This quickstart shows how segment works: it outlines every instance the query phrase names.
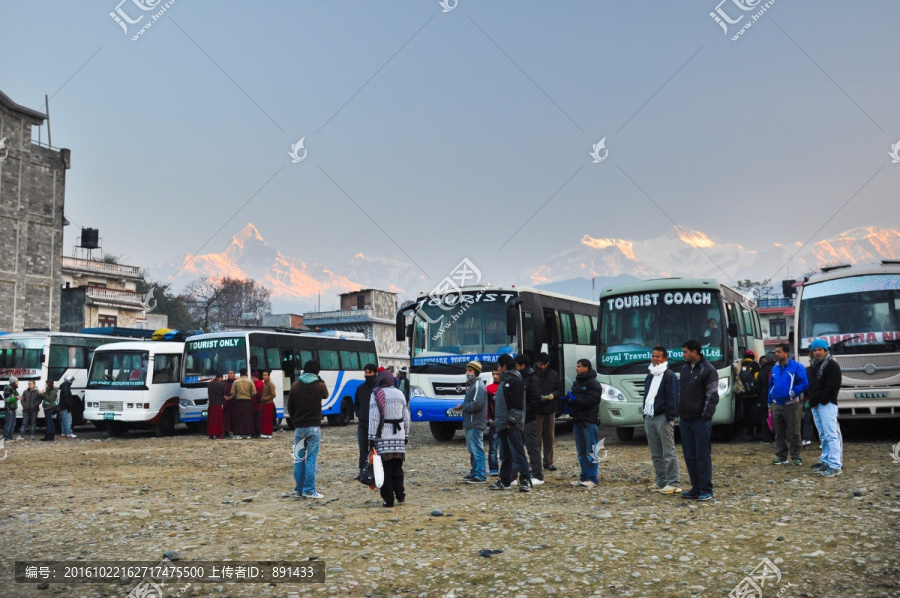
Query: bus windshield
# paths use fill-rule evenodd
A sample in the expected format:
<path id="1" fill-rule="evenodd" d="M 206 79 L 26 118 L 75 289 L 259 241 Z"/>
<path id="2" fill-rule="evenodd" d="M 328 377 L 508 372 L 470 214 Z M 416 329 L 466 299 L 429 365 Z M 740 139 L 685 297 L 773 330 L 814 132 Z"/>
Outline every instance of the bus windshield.
<path id="1" fill-rule="evenodd" d="M 900 276 L 887 274 L 848 277 L 811 284 L 803 287 L 800 329 L 800 349 L 808 349 L 813 339 L 820 338 L 827 340 L 833 353 L 874 353 L 895 351 L 900 343 Z"/>
<path id="2" fill-rule="evenodd" d="M 87 388 L 92 389 L 142 389 L 146 384 L 149 356 L 148 351 L 135 351 L 111 351 L 95 352 L 89 373 Z"/>
<path id="3" fill-rule="evenodd" d="M 659 345 L 667 347 L 670 361 L 682 361 L 682 345 L 686 340 L 695 339 L 703 346 L 702 353 L 712 362 L 723 360 L 726 335 L 723 329 L 719 293 L 710 291 L 680 290 L 661 290 L 634 294 L 601 298 L 600 343 L 600 371 L 635 364 L 650 362 L 652 347 Z"/>
<path id="4" fill-rule="evenodd" d="M 39 338 L 31 339 L 0 340 L 0 377 L 5 378 L 12 376 L 25 380 L 32 379 L 39 379 L 41 375 L 43 349 L 46 339 Z"/>
<path id="5" fill-rule="evenodd" d="M 232 338 L 215 338 L 189 341 L 185 343 L 185 358 L 183 383 L 188 384 L 206 383 L 213 378 L 216 372 L 224 375 L 229 371 L 237 372 L 242 368 L 247 368 L 247 354 L 246 337 L 234 337 Z"/>
<path id="6" fill-rule="evenodd" d="M 446 310 L 436 305 L 426 305 L 417 310 L 415 337 L 413 349 L 413 365 L 424 365 L 431 362 L 446 363 L 456 362 L 452 356 L 465 356 L 490 361 L 496 361 L 496 356 L 505 353 L 514 353 L 516 344 L 515 336 L 506 336 L 506 305 L 480 302 L 463 304 Z"/>

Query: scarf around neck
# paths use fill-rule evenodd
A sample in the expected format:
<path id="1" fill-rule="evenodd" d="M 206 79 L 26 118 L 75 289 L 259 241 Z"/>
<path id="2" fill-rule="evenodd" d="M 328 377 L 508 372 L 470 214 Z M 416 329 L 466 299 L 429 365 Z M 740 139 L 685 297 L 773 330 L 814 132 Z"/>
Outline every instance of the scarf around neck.
<path id="1" fill-rule="evenodd" d="M 654 417 L 654 402 L 664 375 L 667 370 L 667 361 L 655 366 L 651 364 L 648 368 L 649 372 L 653 377 L 645 399 L 643 412 L 645 417 Z"/>

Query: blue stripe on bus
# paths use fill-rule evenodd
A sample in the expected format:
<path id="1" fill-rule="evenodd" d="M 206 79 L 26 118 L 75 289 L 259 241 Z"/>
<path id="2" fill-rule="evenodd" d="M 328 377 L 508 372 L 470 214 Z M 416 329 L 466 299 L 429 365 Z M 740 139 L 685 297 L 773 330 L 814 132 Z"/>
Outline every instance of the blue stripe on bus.
<path id="1" fill-rule="evenodd" d="M 331 409 L 339 394 L 341 383 L 343 378 L 344 372 L 343 370 L 339 370 L 337 376 L 333 391 L 331 396 L 330 396 L 323 409 Z"/>

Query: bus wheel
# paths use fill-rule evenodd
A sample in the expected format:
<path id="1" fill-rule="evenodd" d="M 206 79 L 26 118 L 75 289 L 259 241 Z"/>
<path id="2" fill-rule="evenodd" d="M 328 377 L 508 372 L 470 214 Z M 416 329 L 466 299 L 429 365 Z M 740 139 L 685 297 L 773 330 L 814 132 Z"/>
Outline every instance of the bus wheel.
<path id="1" fill-rule="evenodd" d="M 449 441 L 453 439 L 456 429 L 456 424 L 452 422 L 430 422 L 430 429 L 434 438 L 439 441 Z"/>
<path id="2" fill-rule="evenodd" d="M 617 427 L 616 432 L 618 439 L 625 442 L 633 440 L 634 435 L 634 427 Z"/>
<path id="3" fill-rule="evenodd" d="M 354 412 L 354 407 L 352 399 L 348 397 L 345 397 L 342 402 L 340 412 L 340 425 L 345 426 L 349 424 L 353 420 Z"/>
<path id="4" fill-rule="evenodd" d="M 156 425 L 154 431 L 156 436 L 159 437 L 170 436 L 174 434 L 175 422 L 175 408 L 169 408 L 164 411 Z"/>

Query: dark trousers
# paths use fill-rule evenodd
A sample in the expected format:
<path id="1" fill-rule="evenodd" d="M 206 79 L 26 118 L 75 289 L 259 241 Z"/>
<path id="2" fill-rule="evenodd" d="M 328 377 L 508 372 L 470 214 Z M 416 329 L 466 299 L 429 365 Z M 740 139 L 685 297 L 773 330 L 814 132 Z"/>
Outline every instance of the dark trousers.
<path id="1" fill-rule="evenodd" d="M 774 404 L 773 409 L 776 457 L 787 460 L 789 452 L 791 459 L 800 459 L 801 449 L 801 431 L 802 405 L 798 401 L 784 406 Z"/>
<path id="2" fill-rule="evenodd" d="M 365 426 L 362 425 L 358 425 L 357 430 L 357 440 L 359 453 L 358 462 L 358 468 L 361 473 L 367 468 L 369 450 L 368 452 L 368 420 Z"/>
<path id="3" fill-rule="evenodd" d="M 498 455 L 500 443 L 496 427 L 493 423 L 488 426 L 488 443 L 489 447 L 488 452 L 488 465 L 491 472 L 495 472 L 499 471 Z"/>
<path id="4" fill-rule="evenodd" d="M 688 470 L 691 484 L 691 493 L 697 495 L 713 493 L 712 478 L 711 447 L 711 422 L 700 419 L 688 421 L 682 419 L 680 423 L 681 437 L 684 459 Z"/>
<path id="5" fill-rule="evenodd" d="M 47 414 L 45 411 L 46 436 L 53 438 L 55 434 L 55 421 L 54 423 L 55 412 L 51 414 Z"/>
<path id="6" fill-rule="evenodd" d="M 230 399 L 225 401 L 223 405 L 223 435 L 228 435 L 232 433 L 232 415 L 234 400 Z"/>
<path id="7" fill-rule="evenodd" d="M 555 413 L 538 415 L 536 420 L 538 437 L 543 448 L 543 460 L 542 464 L 544 470 L 554 464 L 554 454 L 553 447 L 555 439 Z"/>
<path id="8" fill-rule="evenodd" d="M 507 486 L 511 484 L 514 472 L 518 473 L 521 482 L 530 483 L 530 472 L 524 446 L 523 432 L 517 428 L 506 428 L 498 429 L 498 435 L 500 442 L 500 482 Z"/>
<path id="9" fill-rule="evenodd" d="M 531 476 L 536 479 L 543 480 L 540 439 L 537 420 L 529 422 L 525 422 L 524 442 L 530 464 Z"/>
<path id="10" fill-rule="evenodd" d="M 812 409 L 803 409 L 802 430 L 802 441 L 818 441 L 818 434 L 814 422 L 814 418 L 812 413 Z"/>
<path id="11" fill-rule="evenodd" d="M 404 473 L 402 469 L 404 458 L 390 458 L 382 461 L 384 474 L 384 481 L 380 491 L 381 496 L 386 504 L 390 506 L 394 506 L 395 496 L 398 501 L 405 501 Z"/>

